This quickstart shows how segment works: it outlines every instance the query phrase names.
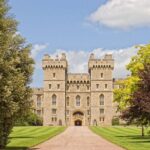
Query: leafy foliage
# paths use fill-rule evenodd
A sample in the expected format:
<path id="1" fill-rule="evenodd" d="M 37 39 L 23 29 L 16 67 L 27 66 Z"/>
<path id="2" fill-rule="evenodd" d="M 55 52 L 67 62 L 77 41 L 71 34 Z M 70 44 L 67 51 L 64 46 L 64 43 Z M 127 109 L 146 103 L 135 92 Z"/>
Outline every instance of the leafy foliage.
<path id="1" fill-rule="evenodd" d="M 114 92 L 114 101 L 118 103 L 118 110 L 120 111 L 124 110 L 131 105 L 130 104 L 132 97 L 134 93 L 138 88 L 138 86 L 137 86 L 140 79 L 139 76 L 138 72 L 144 70 L 144 67 L 145 63 L 150 63 L 150 44 L 147 45 L 143 46 L 138 46 L 139 50 L 136 56 L 132 57 L 131 61 L 130 62 L 127 66 L 127 69 L 131 72 L 131 76 L 130 76 L 125 79 L 118 82 L 119 86 L 119 89 L 115 89 Z"/>
<path id="2" fill-rule="evenodd" d="M 144 126 L 148 125 L 150 121 L 150 44 L 147 45 L 138 47 L 140 48 L 136 56 L 133 57 L 130 62 L 127 66 L 127 69 L 131 72 L 131 76 L 124 80 L 119 83 L 120 87 L 119 89 L 114 90 L 115 97 L 115 101 L 118 102 L 118 110 L 122 112 L 121 118 L 125 120 L 130 124 L 134 122 L 138 125 L 142 126 L 142 135 L 144 135 Z"/>
<path id="3" fill-rule="evenodd" d="M 113 117 L 112 121 L 112 125 L 115 126 L 116 125 L 120 125 L 119 118 L 120 117 Z"/>
<path id="4" fill-rule="evenodd" d="M 129 123 L 133 123 L 131 122 L 136 121 L 137 125 L 144 126 L 145 126 L 149 125 L 150 121 L 150 64 L 145 64 L 144 69 L 145 70 L 139 71 L 139 77 L 140 79 L 137 86 L 138 86 L 138 88 L 134 93 L 132 97 L 131 104 L 130 102 L 130 107 L 129 107 L 125 110 L 124 110 L 122 115 L 122 119 L 126 120 Z M 144 135 L 143 131 L 142 130 L 142 135 Z"/>
<path id="5" fill-rule="evenodd" d="M 43 121 L 42 118 L 35 114 L 36 113 L 29 112 L 27 115 L 22 117 L 16 120 L 18 121 L 15 122 L 15 126 L 42 126 L 43 125 Z"/>
<path id="6" fill-rule="evenodd" d="M 31 90 L 29 86 L 28 86 L 31 80 L 31 76 L 33 72 L 33 64 L 34 64 L 33 60 L 30 56 L 30 54 L 31 46 L 25 44 L 25 40 L 18 34 L 17 33 L 17 24 L 18 24 L 15 19 L 10 16 L 9 15 L 9 8 L 6 0 L 0 0 L 0 148 L 4 148 L 7 143 L 8 139 L 8 135 L 9 135 L 14 124 L 14 123 L 18 117 L 19 116 L 21 116 L 27 112 L 30 107 L 30 98 L 32 90 Z"/>

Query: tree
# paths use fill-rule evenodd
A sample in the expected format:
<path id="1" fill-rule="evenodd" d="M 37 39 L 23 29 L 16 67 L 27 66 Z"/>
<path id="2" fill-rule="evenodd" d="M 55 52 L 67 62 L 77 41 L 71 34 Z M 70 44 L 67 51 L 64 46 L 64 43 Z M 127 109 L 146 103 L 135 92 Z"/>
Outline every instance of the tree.
<path id="1" fill-rule="evenodd" d="M 29 88 L 29 84 L 31 81 L 31 76 L 33 72 L 33 66 L 34 62 L 30 55 L 31 46 L 26 44 L 24 39 L 20 36 L 22 35 L 17 34 L 17 22 L 14 18 L 9 15 L 9 7 L 6 0 L 0 0 L 0 149 L 4 149 L 8 141 L 8 137 L 14 124 L 18 117 L 19 117 L 25 114 L 30 108 L 30 98 L 32 91 L 30 87 Z"/>
<path id="2" fill-rule="evenodd" d="M 144 64 L 149 63 L 150 63 L 150 44 L 142 46 L 140 46 L 136 47 L 139 48 L 139 49 L 136 56 L 132 57 L 132 58 L 130 62 L 127 66 L 127 71 L 128 69 L 131 73 L 131 75 L 125 79 L 118 82 L 119 86 L 119 88 L 114 90 L 114 101 L 118 103 L 118 110 L 121 111 L 125 109 L 130 106 L 130 103 L 132 100 L 133 93 L 137 90 L 137 84 L 139 81 L 140 80 L 138 72 L 140 71 L 138 70 L 143 70 L 144 68 Z"/>
<path id="3" fill-rule="evenodd" d="M 137 123 L 137 125 L 143 126 L 142 127 L 142 136 L 144 136 L 144 126 L 148 126 L 150 122 L 150 64 L 145 64 L 144 69 L 144 70 L 139 71 L 139 77 L 140 79 L 137 85 L 138 88 L 134 93 L 132 97 L 131 103 L 130 107 L 129 107 L 125 110 L 123 112 L 121 116 L 122 119 L 126 120 L 129 124 L 133 122 L 133 121 Z"/>
<path id="4" fill-rule="evenodd" d="M 149 119 L 150 112 L 148 112 L 149 110 L 145 108 L 147 103 L 149 103 L 150 99 L 149 91 L 148 86 L 148 80 L 149 80 L 148 76 L 150 76 L 150 73 L 148 69 L 150 64 L 150 44 L 147 45 L 138 47 L 140 48 L 136 56 L 133 57 L 130 62 L 127 66 L 127 68 L 131 73 L 131 75 L 124 80 L 118 83 L 120 87 L 119 89 L 115 89 L 114 92 L 115 97 L 114 101 L 117 102 L 118 102 L 118 110 L 121 111 L 121 118 L 125 120 L 129 123 L 135 121 L 137 124 L 142 126 L 142 135 L 144 135 L 144 126 L 148 125 L 149 121 L 150 117 Z M 147 87 L 145 84 L 147 83 Z M 144 81 L 144 85 L 143 83 Z"/>

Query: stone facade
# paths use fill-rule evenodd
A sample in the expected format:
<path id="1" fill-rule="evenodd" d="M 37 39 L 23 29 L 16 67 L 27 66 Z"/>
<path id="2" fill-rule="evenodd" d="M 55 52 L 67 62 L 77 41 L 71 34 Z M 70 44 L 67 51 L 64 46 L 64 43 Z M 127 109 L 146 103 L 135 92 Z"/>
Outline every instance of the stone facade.
<path id="1" fill-rule="evenodd" d="M 34 89 L 33 99 L 34 99 L 35 112 L 36 112 L 43 117 L 43 125 L 47 126 L 52 125 L 56 126 L 59 125 L 66 125 L 70 126 L 77 125 L 86 125 L 84 126 L 93 125 L 111 125 L 112 119 L 114 115 L 113 92 L 113 81 L 112 74 L 114 67 L 114 61 L 111 54 L 106 54 L 103 59 L 96 59 L 92 53 L 90 57 L 88 63 L 88 73 L 80 74 L 68 73 L 68 63 L 65 54 L 62 54 L 61 58 L 52 59 L 49 55 L 44 55 L 42 62 L 42 66 L 44 74 L 44 85 L 43 89 Z M 40 98 L 41 96 L 41 105 L 39 104 Z"/>

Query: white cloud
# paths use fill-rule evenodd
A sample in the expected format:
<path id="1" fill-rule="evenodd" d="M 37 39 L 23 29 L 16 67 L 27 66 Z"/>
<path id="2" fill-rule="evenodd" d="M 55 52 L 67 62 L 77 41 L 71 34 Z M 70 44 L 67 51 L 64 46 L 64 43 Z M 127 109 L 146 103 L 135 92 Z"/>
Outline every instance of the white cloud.
<path id="1" fill-rule="evenodd" d="M 39 52 L 40 54 L 40 52 L 48 47 L 48 44 L 37 44 L 33 45 L 33 47 L 31 51 L 31 55 L 34 59 L 38 54 Z"/>
<path id="2" fill-rule="evenodd" d="M 116 28 L 121 28 L 126 29 L 131 27 L 135 27 L 150 26 L 150 0 L 108 0 L 105 4 L 101 5 L 97 10 L 90 15 L 88 19 L 92 22 L 95 23 L 103 24 L 109 27 Z"/>
<path id="3" fill-rule="evenodd" d="M 90 52 L 81 50 L 79 51 L 74 51 L 76 50 L 71 51 L 61 50 L 62 49 L 56 50 L 56 52 L 52 54 L 53 57 L 57 55 L 61 55 L 61 53 L 66 53 L 69 67 L 69 72 L 76 73 L 87 73 L 88 71 L 88 60 L 91 53 L 94 53 L 96 58 L 103 58 L 103 57 L 106 53 L 110 53 L 114 55 L 113 56 L 115 60 L 115 66 L 114 73 L 114 77 L 119 78 L 124 77 L 130 73 L 126 70 L 126 66 L 129 62 L 132 56 L 136 55 L 137 51 L 138 50 L 134 47 L 130 47 L 125 49 L 121 49 L 115 50 L 117 49 L 112 50 L 108 50 L 100 48 L 96 49 L 95 49 L 91 51 Z"/>

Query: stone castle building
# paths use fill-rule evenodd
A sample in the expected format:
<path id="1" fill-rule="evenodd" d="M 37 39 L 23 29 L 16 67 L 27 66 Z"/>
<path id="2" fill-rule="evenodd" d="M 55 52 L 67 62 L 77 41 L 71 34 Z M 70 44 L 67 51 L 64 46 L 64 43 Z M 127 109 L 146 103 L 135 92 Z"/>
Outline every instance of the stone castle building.
<path id="1" fill-rule="evenodd" d="M 103 59 L 96 59 L 93 54 L 91 54 L 88 63 L 88 73 L 81 74 L 69 73 L 68 70 L 68 63 L 65 54 L 61 54 L 61 58 L 52 59 L 49 55 L 45 55 L 42 61 L 42 65 L 44 76 L 44 88 L 34 89 L 33 99 L 34 101 L 34 106 L 35 112 L 43 118 L 43 126 L 55 125 L 53 126 L 62 125 L 66 125 L 70 126 L 79 125 L 83 125 L 87 126 L 92 125 L 111 125 L 112 119 L 114 115 L 113 90 L 113 81 L 112 74 L 114 67 L 114 60 L 111 54 L 106 54 Z"/>

